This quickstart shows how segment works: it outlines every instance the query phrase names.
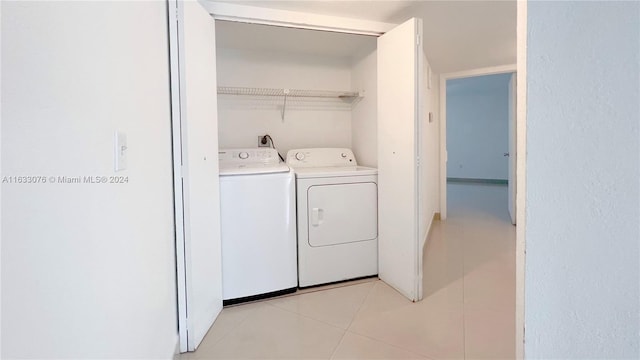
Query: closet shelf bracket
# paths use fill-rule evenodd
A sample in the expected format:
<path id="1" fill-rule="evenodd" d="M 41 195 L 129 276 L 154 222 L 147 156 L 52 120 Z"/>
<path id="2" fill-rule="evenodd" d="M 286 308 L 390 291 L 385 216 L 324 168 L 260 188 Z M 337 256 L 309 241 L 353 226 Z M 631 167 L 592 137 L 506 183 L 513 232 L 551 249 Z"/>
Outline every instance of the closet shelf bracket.
<path id="1" fill-rule="evenodd" d="M 284 123 L 285 114 L 287 99 L 288 96 L 290 91 L 289 89 L 283 89 L 283 93 L 284 97 L 283 98 L 283 102 L 281 114 L 281 119 Z"/>

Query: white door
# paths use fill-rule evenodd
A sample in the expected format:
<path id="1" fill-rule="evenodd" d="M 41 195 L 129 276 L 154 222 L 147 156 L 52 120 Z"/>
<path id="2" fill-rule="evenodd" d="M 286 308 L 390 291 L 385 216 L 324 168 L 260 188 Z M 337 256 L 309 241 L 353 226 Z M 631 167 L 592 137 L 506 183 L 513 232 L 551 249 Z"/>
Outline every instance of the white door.
<path id="1" fill-rule="evenodd" d="M 222 309 L 222 286 L 218 157 L 217 102 L 215 39 L 215 22 L 207 11 L 196 1 L 181 1 L 169 0 L 169 7 L 173 125 L 176 225 L 176 258 L 178 290 L 178 315 L 181 352 L 195 350 Z"/>
<path id="2" fill-rule="evenodd" d="M 422 31 L 422 21 L 414 18 L 389 31 L 378 38 L 377 47 L 378 75 L 378 135 L 379 243 L 379 277 L 385 282 L 413 301 L 420 300 L 419 283 L 422 269 L 418 266 L 420 257 L 418 234 L 418 217 L 419 181 L 418 160 L 419 139 L 418 124 L 422 99 L 420 82 L 422 71 L 422 45 L 419 38 Z"/>
<path id="3" fill-rule="evenodd" d="M 512 224 L 516 225 L 516 211 L 515 207 L 516 189 L 516 159 L 517 155 L 516 150 L 516 75 L 514 72 L 510 78 L 508 95 L 509 109 L 508 132 L 509 141 L 508 186 L 508 209 Z"/>

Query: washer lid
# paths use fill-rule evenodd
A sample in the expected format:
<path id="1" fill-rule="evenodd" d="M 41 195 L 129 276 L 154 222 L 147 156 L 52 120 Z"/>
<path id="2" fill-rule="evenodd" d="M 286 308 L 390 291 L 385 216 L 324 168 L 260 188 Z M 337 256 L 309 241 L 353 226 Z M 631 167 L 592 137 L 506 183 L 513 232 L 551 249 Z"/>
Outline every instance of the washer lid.
<path id="1" fill-rule="evenodd" d="M 339 166 L 335 167 L 319 167 L 299 168 L 295 168 L 296 177 L 300 179 L 305 178 L 340 177 L 365 176 L 377 175 L 378 171 L 376 168 L 373 168 L 361 166 Z"/>
<path id="2" fill-rule="evenodd" d="M 278 173 L 289 172 L 290 168 L 283 163 L 277 164 L 222 164 L 221 162 L 219 172 L 220 176 L 243 175 L 254 175 L 263 174 Z"/>

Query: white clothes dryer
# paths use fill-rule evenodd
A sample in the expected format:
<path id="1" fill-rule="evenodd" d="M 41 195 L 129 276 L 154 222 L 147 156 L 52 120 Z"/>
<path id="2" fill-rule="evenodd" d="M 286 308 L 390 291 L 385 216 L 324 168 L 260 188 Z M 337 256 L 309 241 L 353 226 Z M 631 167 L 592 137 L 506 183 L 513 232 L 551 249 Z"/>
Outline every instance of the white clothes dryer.
<path id="1" fill-rule="evenodd" d="M 287 165 L 280 161 L 276 149 L 261 148 L 219 150 L 220 178 L 222 258 L 223 304 L 227 305 L 297 291 L 297 264 L 295 208 L 295 183 L 294 174 Z"/>
<path id="2" fill-rule="evenodd" d="M 296 173 L 298 245 L 298 279 L 300 287 L 305 287 L 377 275 L 378 271 L 377 212 L 377 169 L 357 165 L 353 152 L 349 149 L 341 148 L 318 148 L 314 149 L 294 149 L 287 152 L 287 163 Z"/>

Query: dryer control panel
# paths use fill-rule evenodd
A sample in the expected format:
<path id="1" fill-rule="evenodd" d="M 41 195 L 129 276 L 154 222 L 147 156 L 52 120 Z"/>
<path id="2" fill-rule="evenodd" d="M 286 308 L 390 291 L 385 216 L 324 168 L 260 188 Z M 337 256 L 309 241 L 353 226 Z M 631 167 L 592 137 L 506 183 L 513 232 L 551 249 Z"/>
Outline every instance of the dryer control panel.
<path id="1" fill-rule="evenodd" d="M 353 166 L 357 165 L 355 157 L 351 149 L 345 148 L 309 148 L 305 149 L 293 149 L 288 151 L 286 159 L 287 166 L 295 167 L 332 167 Z"/>

